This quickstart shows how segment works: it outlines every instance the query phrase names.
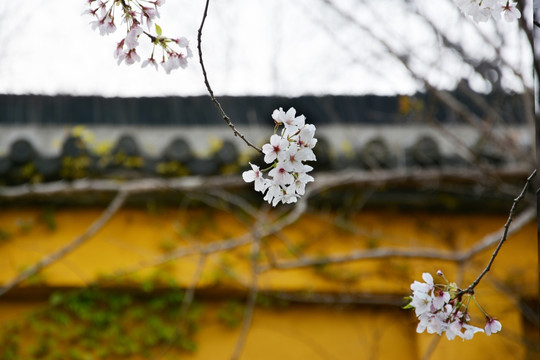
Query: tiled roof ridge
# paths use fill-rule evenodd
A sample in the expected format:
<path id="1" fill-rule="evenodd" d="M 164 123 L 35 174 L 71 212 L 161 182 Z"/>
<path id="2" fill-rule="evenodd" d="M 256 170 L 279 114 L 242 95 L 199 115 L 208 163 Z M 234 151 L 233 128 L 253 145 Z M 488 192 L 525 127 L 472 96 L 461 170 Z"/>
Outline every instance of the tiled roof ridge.
<path id="1" fill-rule="evenodd" d="M 60 124 L 64 125 L 85 124 L 115 124 L 205 126 L 222 124 L 222 120 L 216 113 L 208 96 L 125 97 L 107 98 L 98 96 L 44 95 L 18 95 L 0 94 L 0 124 Z M 397 124 L 425 122 L 426 114 L 434 114 L 438 122 L 445 123 L 463 122 L 460 116 L 427 94 L 418 94 L 389 96 L 377 95 L 305 95 L 292 98 L 279 96 L 221 96 L 220 101 L 229 116 L 237 125 L 266 124 L 273 110 L 280 107 L 286 109 L 294 107 L 315 125 L 328 124 Z M 498 112 L 507 123 L 516 124 L 525 123 L 523 98 L 519 94 L 493 93 L 482 96 L 488 101 L 497 103 Z M 451 93 L 474 113 L 482 118 L 484 111 L 457 90 Z"/>
<path id="2" fill-rule="evenodd" d="M 0 154 L 0 185 L 14 185 L 30 182 L 48 182 L 62 179 L 69 180 L 84 178 L 114 178 L 173 177 L 191 175 L 208 176 L 215 175 L 238 174 L 246 168 L 249 161 L 262 164 L 263 162 L 256 152 L 250 151 L 231 138 L 214 138 L 214 143 L 203 152 L 193 150 L 190 130 L 161 141 L 161 149 L 158 153 L 150 154 L 142 148 L 136 136 L 127 132 L 120 135 L 114 143 L 109 143 L 106 148 L 93 147 L 85 137 L 88 133 L 79 131 L 66 134 L 56 153 L 47 154 L 36 146 L 30 138 L 22 135 L 15 128 L 11 130 L 13 139 L 4 154 Z M 347 169 L 375 170 L 379 169 L 452 168 L 471 168 L 470 164 L 455 153 L 442 150 L 444 138 L 435 136 L 433 132 L 418 130 L 412 131 L 411 141 L 407 146 L 398 145 L 396 137 L 403 137 L 402 130 L 393 135 L 386 131 L 374 131 L 361 142 L 352 145 L 346 138 L 336 142 L 334 129 L 317 135 L 319 142 L 315 149 L 317 160 L 314 164 L 317 171 L 335 171 Z M 480 137 L 472 147 L 482 155 L 483 160 L 496 167 L 501 167 L 512 162 L 501 150 L 485 144 Z"/>

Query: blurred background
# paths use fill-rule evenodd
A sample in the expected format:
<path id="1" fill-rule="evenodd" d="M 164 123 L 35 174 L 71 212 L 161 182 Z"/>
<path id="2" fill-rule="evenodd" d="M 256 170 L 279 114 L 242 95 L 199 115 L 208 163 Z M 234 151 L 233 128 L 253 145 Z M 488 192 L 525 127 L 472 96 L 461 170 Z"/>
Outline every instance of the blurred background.
<path id="1" fill-rule="evenodd" d="M 196 52 L 197 36 L 205 1 L 166 1 L 157 22 L 168 37 L 186 36 L 195 55 L 187 69 L 168 74 L 148 67 L 117 65 L 112 53 L 123 31 L 104 36 L 91 29 L 87 1 L 0 1 L 0 359 L 397 359 L 507 359 L 537 359 L 539 352 L 537 217 L 533 191 L 526 192 L 513 215 L 509 236 L 493 266 L 475 291 L 481 307 L 503 324 L 501 333 L 465 341 L 416 333 L 417 320 L 412 310 L 402 310 L 411 283 L 425 272 L 443 271 L 448 279 L 465 288 L 483 271 L 501 235 L 512 205 L 535 166 L 532 1 L 519 1 L 522 18 L 511 23 L 501 20 L 476 24 L 449 0 L 387 0 L 211 1 L 201 41 L 210 83 L 224 109 L 242 134 L 259 146 L 268 141 L 274 125 L 270 115 L 275 108 L 295 109 L 317 127 L 313 182 L 296 205 L 269 206 L 240 176 L 250 162 L 261 165 L 263 159 L 230 131 L 208 97 Z M 486 319 L 477 306 L 470 304 L 471 323 L 482 328 Z M 138 51 L 144 61 L 152 48 L 143 43 Z"/>

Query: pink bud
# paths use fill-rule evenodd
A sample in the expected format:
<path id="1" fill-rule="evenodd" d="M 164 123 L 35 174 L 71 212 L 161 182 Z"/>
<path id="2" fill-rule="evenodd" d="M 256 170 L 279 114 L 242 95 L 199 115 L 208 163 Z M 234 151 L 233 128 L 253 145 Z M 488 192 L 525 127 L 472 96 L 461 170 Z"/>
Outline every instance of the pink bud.
<path id="1" fill-rule="evenodd" d="M 437 273 L 438 276 L 443 277 L 444 275 L 442 271 L 440 270 L 438 270 Z"/>

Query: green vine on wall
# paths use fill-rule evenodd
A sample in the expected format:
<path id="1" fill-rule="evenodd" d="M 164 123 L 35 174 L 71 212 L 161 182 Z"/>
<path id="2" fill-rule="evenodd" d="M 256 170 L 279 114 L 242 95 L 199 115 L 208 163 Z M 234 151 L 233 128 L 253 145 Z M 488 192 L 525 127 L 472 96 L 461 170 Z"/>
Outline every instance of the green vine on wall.
<path id="1" fill-rule="evenodd" d="M 119 358 L 137 355 L 147 358 L 155 351 L 165 347 L 170 347 L 179 351 L 194 351 L 196 347 L 194 336 L 201 313 L 201 307 L 194 303 L 183 320 L 179 317 L 184 294 L 181 290 L 171 290 L 153 293 L 150 297 L 143 298 L 139 295 L 113 290 L 106 290 L 91 287 L 74 292 L 56 292 L 50 296 L 49 306 L 31 314 L 24 319 L 3 326 L 0 335 L 0 360 L 30 359 L 71 359 L 78 360 Z"/>

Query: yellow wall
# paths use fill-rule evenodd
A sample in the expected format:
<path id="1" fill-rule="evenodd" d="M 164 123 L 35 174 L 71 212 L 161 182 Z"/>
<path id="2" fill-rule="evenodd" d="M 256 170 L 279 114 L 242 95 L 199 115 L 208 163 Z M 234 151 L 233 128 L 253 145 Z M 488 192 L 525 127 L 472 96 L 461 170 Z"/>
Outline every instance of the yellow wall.
<path id="1" fill-rule="evenodd" d="M 291 305 L 278 309 L 257 307 L 242 359 L 420 359 L 437 340 L 433 359 L 525 359 L 527 351 L 520 341 L 524 333 L 523 319 L 514 299 L 504 291 L 514 289 L 520 298 L 538 298 L 536 228 L 532 223 L 508 240 L 490 272 L 477 288 L 477 298 L 483 307 L 503 323 L 503 332 L 489 337 L 478 333 L 472 341 L 448 341 L 444 338 L 415 332 L 416 323 L 413 312 L 380 305 L 349 306 Z M 174 209 L 131 209 L 122 210 L 95 236 L 75 251 L 31 279 L 26 285 L 56 287 L 84 286 L 114 272 L 171 252 L 178 248 L 234 238 L 249 231 L 249 226 L 243 223 L 244 218 L 218 211 Z M 258 260 L 265 264 L 270 259 L 295 260 L 299 251 L 305 256 L 326 256 L 330 254 L 345 254 L 353 250 L 391 248 L 435 248 L 447 251 L 466 249 L 487 234 L 500 228 L 506 220 L 506 215 L 460 215 L 417 213 L 363 212 L 344 219 L 336 214 L 309 213 L 277 235 L 263 239 L 265 253 Z M 443 270 L 449 279 L 457 280 L 459 271 L 456 263 L 429 260 L 389 258 L 290 270 L 272 270 L 259 275 L 260 290 L 309 294 L 373 294 L 399 296 L 409 294 L 409 284 L 414 280 L 421 280 L 421 272 Z M 0 282 L 5 282 L 18 272 L 79 235 L 100 215 L 102 209 L 66 208 L 52 212 L 37 208 L 11 209 L 0 210 L 0 229 L 5 233 L 0 243 Z M 192 356 L 183 354 L 183 358 L 204 359 L 229 359 L 240 328 L 231 329 L 218 322 L 215 315 L 230 291 L 245 291 L 250 282 L 249 259 L 250 248 L 248 244 L 233 251 L 211 254 L 207 260 L 197 288 L 202 292 L 219 289 L 220 298 L 202 300 L 207 310 L 196 335 L 199 348 Z M 129 277 L 130 284 L 164 273 L 182 286 L 189 285 L 199 257 L 194 255 L 171 262 L 157 272 L 155 268 L 145 269 Z M 8 297 L 0 301 L 0 322 L 6 323 L 45 304 L 39 301 L 27 302 Z M 484 267 L 491 254 L 491 248 L 478 255 L 464 267 L 463 287 L 469 284 Z M 484 321 L 480 313 L 471 307 L 472 324 L 483 327 Z"/>

